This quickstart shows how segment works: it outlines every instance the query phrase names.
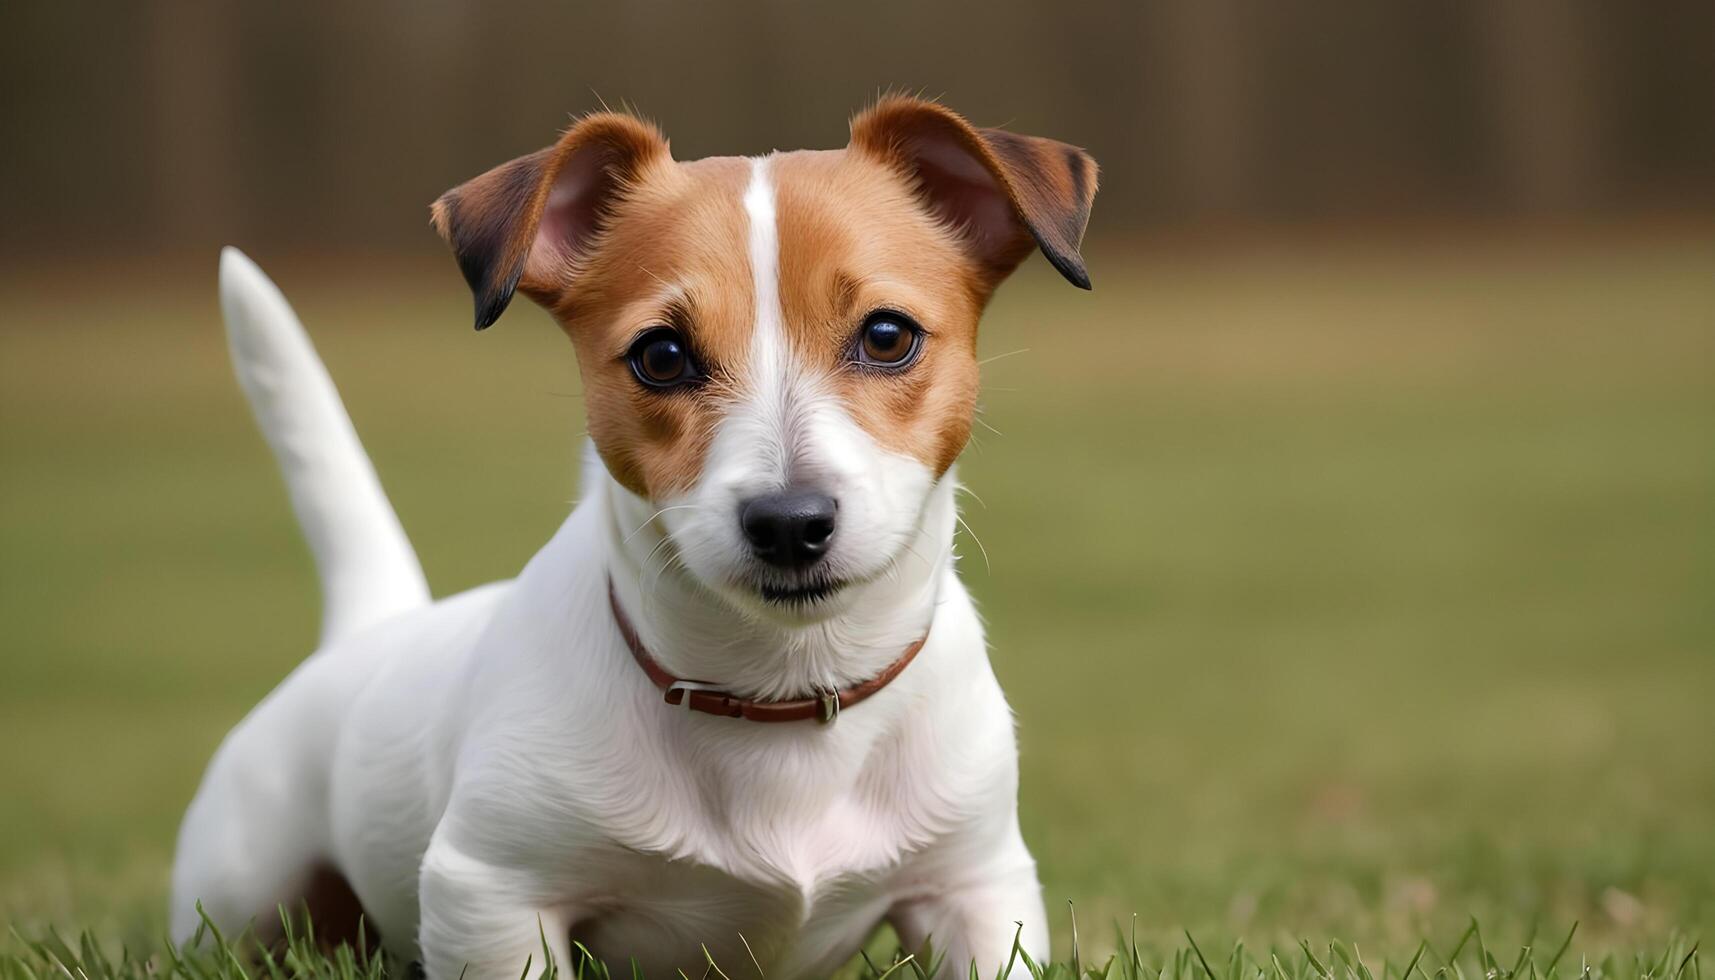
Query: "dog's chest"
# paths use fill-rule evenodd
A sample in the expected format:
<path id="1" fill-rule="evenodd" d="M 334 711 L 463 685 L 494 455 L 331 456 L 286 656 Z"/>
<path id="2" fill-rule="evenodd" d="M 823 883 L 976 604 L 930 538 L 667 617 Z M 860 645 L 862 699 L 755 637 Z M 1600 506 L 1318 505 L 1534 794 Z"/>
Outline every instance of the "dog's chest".
<path id="1" fill-rule="evenodd" d="M 672 976 L 678 970 L 701 976 L 706 966 L 704 948 L 725 971 L 748 969 L 753 956 L 769 978 L 824 974 L 849 956 L 886 913 L 893 893 L 884 875 L 846 872 L 799 880 L 782 877 L 766 879 L 692 861 L 637 854 L 628 873 L 633 887 L 599 906 L 574 926 L 573 936 L 615 967 L 623 967 L 625 957 L 636 957 L 646 976 Z"/>
<path id="2" fill-rule="evenodd" d="M 749 765 L 742 779 L 726 771 L 660 796 L 665 836 L 617 834 L 625 849 L 602 856 L 603 878 L 624 886 L 600 897 L 575 934 L 595 951 L 646 951 L 639 959 L 647 975 L 702 972 L 705 944 L 721 965 L 746 965 L 754 955 L 770 977 L 815 973 L 836 967 L 876 925 L 896 897 L 900 871 L 913 865 L 934 839 L 934 815 L 911 778 L 902 778 L 894 761 L 872 777 L 855 772 L 849 780 L 830 780 L 825 760 L 804 757 Z"/>

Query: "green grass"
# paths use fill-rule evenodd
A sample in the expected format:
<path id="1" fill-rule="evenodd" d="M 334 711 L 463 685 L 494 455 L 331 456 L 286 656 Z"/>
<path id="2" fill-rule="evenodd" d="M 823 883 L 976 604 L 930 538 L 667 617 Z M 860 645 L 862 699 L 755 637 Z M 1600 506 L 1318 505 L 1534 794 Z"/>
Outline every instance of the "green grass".
<path id="1" fill-rule="evenodd" d="M 1476 980 L 1701 980 L 1700 944 L 1680 939 L 1624 957 L 1611 952 L 1596 960 L 1575 950 L 1576 923 L 1557 943 L 1550 936 L 1540 949 L 1528 942 L 1516 951 L 1489 949 L 1479 923 L 1474 918 L 1445 955 L 1427 938 L 1401 959 L 1367 960 L 1357 944 L 1329 940 L 1319 954 L 1308 941 L 1253 951 L 1238 941 L 1212 964 L 1193 935 L 1186 931 L 1183 945 L 1159 946 L 1139 942 L 1135 930 L 1118 929 L 1110 952 L 1089 957 L 1071 920 L 1071 948 L 1064 959 L 1038 963 L 1015 941 L 1010 955 L 994 976 L 1052 980 Z M 316 942 L 313 925 L 297 929 L 285 915 L 286 939 L 262 948 L 243 937 L 224 937 L 211 923 L 182 949 L 166 945 L 152 956 L 139 956 L 126 947 L 111 955 L 87 932 L 73 946 L 53 931 L 34 939 L 15 934 L 0 944 L 0 980 L 384 980 L 421 974 L 383 954 L 344 944 L 331 948 Z M 910 952 L 896 947 L 886 956 L 865 949 L 838 973 L 841 980 L 928 980 L 939 975 L 982 980 L 974 964 L 960 972 L 929 948 Z M 540 959 L 533 957 L 521 970 L 521 980 L 608 980 L 612 976 L 642 978 L 638 963 L 612 964 L 601 961 L 580 944 L 574 944 L 572 964 L 557 964 L 544 938 Z M 732 974 L 767 976 L 756 962 L 722 965 L 705 948 L 701 980 L 732 980 Z"/>
<path id="2" fill-rule="evenodd" d="M 1653 964 L 1715 924 L 1715 235 L 1196 250 L 1090 249 L 1097 292 L 1064 289 L 1038 262 L 1002 292 L 984 328 L 984 424 L 962 463 L 968 518 L 988 557 L 965 539 L 963 570 L 990 624 L 994 661 L 1021 720 L 1023 821 L 1053 907 L 1074 899 L 1085 923 L 1136 922 L 1151 977 L 1192 978 L 1181 929 L 1194 934 L 1221 980 L 1273 976 L 1277 949 L 1288 980 L 1312 980 L 1299 939 L 1343 979 L 1371 980 L 1324 951 L 1332 936 L 1400 969 L 1424 937 L 1448 951 L 1475 915 L 1492 950 L 1532 948 L 1524 973 L 1573 922 L 1594 976 L 1661 979 Z M 307 651 L 316 636 L 316 585 L 276 476 L 228 373 L 214 305 L 212 255 L 195 267 L 58 276 L 11 268 L 0 274 L 0 755 L 0 916 L 31 938 L 90 930 L 110 949 L 157 950 L 173 831 L 203 765 L 219 737 Z M 473 336 L 452 266 L 296 265 L 262 257 L 309 323 L 440 594 L 511 574 L 547 537 L 573 500 L 582 404 L 569 348 L 540 314 L 520 308 L 488 334 Z M 1457 976 L 1507 977 L 1469 951 Z M 1070 923 L 1057 922 L 1056 953 L 1069 953 Z"/>

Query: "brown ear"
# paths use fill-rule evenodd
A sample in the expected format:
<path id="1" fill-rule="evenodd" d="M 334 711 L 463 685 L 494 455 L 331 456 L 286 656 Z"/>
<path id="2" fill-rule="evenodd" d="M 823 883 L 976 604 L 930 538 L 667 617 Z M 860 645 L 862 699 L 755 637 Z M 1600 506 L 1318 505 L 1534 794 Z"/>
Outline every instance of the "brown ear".
<path id="1" fill-rule="evenodd" d="M 851 124 L 851 146 L 900 168 L 939 218 L 960 231 L 977 259 L 990 269 L 996 282 L 1013 271 L 1035 244 L 1064 277 L 1083 289 L 1091 286 L 1079 249 L 1097 185 L 1097 165 L 1082 149 L 1053 140 L 973 127 L 959 115 L 937 103 L 893 95 L 857 116 Z"/>
<path id="2" fill-rule="evenodd" d="M 432 223 L 454 253 L 475 300 L 475 328 L 481 331 L 496 321 L 518 289 L 543 302 L 563 290 L 569 270 L 602 230 L 617 198 L 648 169 L 671 161 L 666 141 L 653 126 L 629 115 L 606 112 L 585 117 L 567 130 L 553 146 L 505 163 L 445 193 L 431 207 Z"/>

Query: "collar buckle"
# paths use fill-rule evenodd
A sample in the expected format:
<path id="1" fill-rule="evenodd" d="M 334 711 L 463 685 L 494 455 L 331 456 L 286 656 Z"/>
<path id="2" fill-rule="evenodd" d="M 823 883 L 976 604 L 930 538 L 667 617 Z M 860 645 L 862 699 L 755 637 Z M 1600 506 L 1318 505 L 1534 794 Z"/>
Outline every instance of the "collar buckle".
<path id="1" fill-rule="evenodd" d="M 731 698 L 720 685 L 693 680 L 675 679 L 664 688 L 664 699 L 668 704 L 678 705 L 682 704 L 687 710 L 694 710 L 691 695 L 695 693 L 706 693 L 730 701 Z"/>
<path id="2" fill-rule="evenodd" d="M 817 717 L 818 722 L 823 725 L 831 725 L 837 719 L 840 709 L 840 696 L 838 691 L 830 688 L 822 688 L 817 691 L 818 712 Z"/>

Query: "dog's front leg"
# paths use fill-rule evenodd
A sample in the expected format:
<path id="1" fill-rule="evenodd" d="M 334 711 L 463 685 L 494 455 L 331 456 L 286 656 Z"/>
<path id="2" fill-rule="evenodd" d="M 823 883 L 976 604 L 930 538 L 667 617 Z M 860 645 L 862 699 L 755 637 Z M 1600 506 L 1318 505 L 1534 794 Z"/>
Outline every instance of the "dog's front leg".
<path id="1" fill-rule="evenodd" d="M 989 870 L 973 879 L 964 874 L 954 878 L 959 884 L 931 889 L 901 902 L 890 911 L 889 920 L 907 950 L 922 950 L 927 945 L 941 961 L 940 980 L 958 980 L 968 975 L 973 961 L 982 980 L 996 977 L 1012 959 L 1015 938 L 1024 951 L 1039 963 L 1048 961 L 1049 947 L 1045 909 L 1034 865 L 1021 839 L 1015 839 Z M 1021 961 L 1013 966 L 1022 975 Z"/>
<path id="2" fill-rule="evenodd" d="M 538 975 L 550 955 L 563 971 L 570 968 L 567 911 L 553 906 L 543 894 L 539 875 L 489 862 L 453 845 L 439 832 L 424 857 L 419 880 L 420 922 L 419 941 L 427 980 L 518 980 L 528 962 L 530 978 Z"/>

